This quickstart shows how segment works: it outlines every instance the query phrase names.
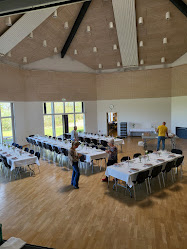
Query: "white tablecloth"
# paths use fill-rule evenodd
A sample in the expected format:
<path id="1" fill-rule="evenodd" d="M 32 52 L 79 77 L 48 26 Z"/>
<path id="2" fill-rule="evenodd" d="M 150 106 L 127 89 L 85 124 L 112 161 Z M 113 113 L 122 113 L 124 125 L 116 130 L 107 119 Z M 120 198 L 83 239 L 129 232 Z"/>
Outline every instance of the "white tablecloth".
<path id="1" fill-rule="evenodd" d="M 113 138 L 114 140 L 114 144 L 116 145 L 120 145 L 124 144 L 124 140 L 122 139 L 116 138 L 109 136 L 106 137 L 106 136 L 95 135 L 82 133 L 78 133 L 78 136 L 81 137 L 86 138 L 95 139 L 99 141 L 104 140 L 102 141 L 107 141 L 107 142 L 111 139 Z M 63 136 L 59 136 L 59 137 L 63 139 Z M 67 134 L 71 135 L 70 133 Z"/>
<path id="2" fill-rule="evenodd" d="M 108 157 L 108 154 L 104 151 L 97 149 L 84 146 L 80 145 L 76 150 L 77 152 L 86 156 L 86 160 L 87 162 L 91 162 L 93 160 L 103 158 L 103 159 Z M 40 141 L 41 143 L 45 143 L 50 145 L 53 147 L 55 146 L 59 148 L 59 149 L 63 148 L 69 150 L 71 146 L 71 143 L 68 141 L 62 141 L 56 140 L 52 138 L 45 137 L 39 136 L 40 137 L 36 136 L 38 137 L 29 137 L 32 139 L 36 141 L 36 142 Z"/>
<path id="3" fill-rule="evenodd" d="M 168 161 L 176 160 L 177 158 L 181 157 L 181 155 L 175 154 L 169 153 L 171 152 L 167 152 L 163 151 L 165 152 L 161 152 L 160 156 L 157 154 L 153 153 L 149 154 L 149 161 L 148 158 L 142 158 L 140 163 L 139 158 L 134 159 L 129 161 L 118 163 L 117 165 L 109 166 L 108 166 L 106 170 L 105 175 L 109 177 L 110 176 L 114 177 L 127 183 L 129 187 L 132 187 L 133 183 L 132 181 L 136 179 L 137 174 L 141 171 L 144 171 L 149 169 L 151 174 L 151 171 L 154 166 L 163 165 L 163 169 Z M 157 159 L 161 159 L 165 160 L 162 162 Z M 151 165 L 144 165 L 146 164 L 153 164 Z M 137 169 L 137 171 L 132 169 Z M 175 156 L 176 157 L 171 157 L 171 156 Z"/>
<path id="4" fill-rule="evenodd" d="M 12 148 L 7 148 L 3 146 L 1 147 L 0 148 L 0 155 L 1 155 L 7 158 L 7 162 L 11 167 L 11 171 L 15 169 L 15 167 L 20 167 L 25 166 L 36 163 L 38 165 L 40 165 L 39 161 L 37 157 L 37 156 L 32 155 L 29 153 L 23 151 L 17 148 L 16 147 L 14 151 Z M 20 154 L 20 150 L 22 154 L 21 156 Z"/>

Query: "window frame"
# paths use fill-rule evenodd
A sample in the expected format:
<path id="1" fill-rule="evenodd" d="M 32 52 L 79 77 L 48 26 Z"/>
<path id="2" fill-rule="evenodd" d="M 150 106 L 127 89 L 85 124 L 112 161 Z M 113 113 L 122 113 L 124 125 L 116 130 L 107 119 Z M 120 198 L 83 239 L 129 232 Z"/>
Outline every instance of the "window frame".
<path id="1" fill-rule="evenodd" d="M 12 115 L 3 117 L 1 115 L 1 107 L 0 110 L 0 143 L 3 143 L 3 136 L 2 121 L 4 119 L 9 118 L 11 119 L 12 131 L 12 136 L 10 136 L 10 138 L 12 137 L 12 142 L 15 142 L 15 119 L 14 106 L 13 102 L 1 101 L 0 103 L 8 103 L 10 104 L 10 108 L 11 114 Z"/>
<path id="2" fill-rule="evenodd" d="M 55 115 L 60 115 L 62 116 L 72 114 L 74 115 L 74 122 L 74 126 L 76 125 L 76 121 L 75 117 L 76 117 L 75 115 L 78 114 L 83 114 L 83 119 L 84 129 L 85 131 L 85 117 L 84 106 L 84 102 L 80 101 L 70 101 L 62 102 L 63 104 L 63 111 L 65 112 L 61 113 L 55 113 L 55 102 L 61 102 L 59 101 L 55 101 L 51 102 L 51 112 L 52 113 L 48 114 L 44 112 L 45 108 L 44 105 L 45 107 L 46 102 L 50 102 L 48 101 L 47 101 L 43 103 L 43 116 L 50 115 L 52 115 L 52 123 L 53 137 L 56 137 L 56 128 L 55 119 Z M 66 113 L 65 107 L 65 103 L 69 103 L 67 102 L 73 102 L 73 108 L 74 112 L 72 112 Z M 81 102 L 82 104 L 82 112 L 75 112 L 75 102 Z M 65 130 L 64 124 L 63 122 L 63 135 Z M 44 127 L 44 131 L 45 133 L 45 129 Z"/>

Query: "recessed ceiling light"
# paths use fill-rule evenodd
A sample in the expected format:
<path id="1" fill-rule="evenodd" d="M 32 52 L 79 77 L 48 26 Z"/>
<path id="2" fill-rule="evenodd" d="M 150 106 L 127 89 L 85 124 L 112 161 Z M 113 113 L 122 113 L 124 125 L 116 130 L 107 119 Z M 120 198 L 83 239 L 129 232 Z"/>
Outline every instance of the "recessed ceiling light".
<path id="1" fill-rule="evenodd" d="M 139 47 L 143 47 L 144 46 L 143 41 L 140 41 L 139 43 Z"/>
<path id="2" fill-rule="evenodd" d="M 93 51 L 95 54 L 98 50 L 97 49 L 97 47 L 93 47 Z"/>
<path id="3" fill-rule="evenodd" d="M 32 31 L 29 35 L 29 38 L 32 39 L 33 37 L 33 33 Z"/>
<path id="4" fill-rule="evenodd" d="M 165 38 L 167 37 L 163 38 L 163 44 L 167 44 L 167 38 Z"/>
<path id="5" fill-rule="evenodd" d="M 23 57 L 23 63 L 27 63 L 27 57 Z"/>
<path id="6" fill-rule="evenodd" d="M 140 65 L 144 65 L 144 60 L 142 58 L 140 61 Z"/>
<path id="7" fill-rule="evenodd" d="M 87 32 L 90 32 L 91 31 L 91 27 L 88 25 L 86 29 Z"/>
<path id="8" fill-rule="evenodd" d="M 69 27 L 69 26 L 68 22 L 65 22 L 64 25 L 64 29 L 68 29 Z"/>
<path id="9" fill-rule="evenodd" d="M 169 20 L 170 18 L 170 12 L 166 12 L 165 18 L 167 19 L 165 20 Z"/>
<path id="10" fill-rule="evenodd" d="M 100 64 L 98 65 L 99 69 L 102 69 L 102 64 Z"/>
<path id="11" fill-rule="evenodd" d="M 77 55 L 78 53 L 77 49 L 74 50 L 74 55 Z"/>
<path id="12" fill-rule="evenodd" d="M 143 17 L 139 17 L 138 22 L 141 26 L 143 23 Z"/>
<path id="13" fill-rule="evenodd" d="M 113 22 L 109 22 L 109 27 L 110 29 L 114 28 Z"/>
<path id="14" fill-rule="evenodd" d="M 52 17 L 55 18 L 57 18 L 58 15 L 57 10 L 55 10 Z"/>
<path id="15" fill-rule="evenodd" d="M 47 47 L 47 41 L 45 39 L 43 42 L 43 47 Z"/>
<path id="16" fill-rule="evenodd" d="M 161 63 L 165 63 L 165 57 L 162 57 L 161 59 Z"/>
<path id="17" fill-rule="evenodd" d="M 56 46 L 54 49 L 54 53 L 57 53 L 58 51 Z"/>
<path id="18" fill-rule="evenodd" d="M 6 25 L 8 26 L 12 26 L 12 24 L 11 17 L 7 17 L 6 20 Z"/>
<path id="19" fill-rule="evenodd" d="M 115 43 L 113 46 L 113 50 L 117 50 L 117 45 Z"/>

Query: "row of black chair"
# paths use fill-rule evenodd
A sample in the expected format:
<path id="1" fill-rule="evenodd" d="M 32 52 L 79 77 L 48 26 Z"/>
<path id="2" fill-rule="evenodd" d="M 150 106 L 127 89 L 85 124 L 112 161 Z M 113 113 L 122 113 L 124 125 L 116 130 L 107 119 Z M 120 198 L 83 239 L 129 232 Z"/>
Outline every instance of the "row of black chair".
<path id="1" fill-rule="evenodd" d="M 18 145 L 20 144 L 12 143 L 12 146 L 16 147 L 20 149 L 23 149 L 23 146 Z"/>

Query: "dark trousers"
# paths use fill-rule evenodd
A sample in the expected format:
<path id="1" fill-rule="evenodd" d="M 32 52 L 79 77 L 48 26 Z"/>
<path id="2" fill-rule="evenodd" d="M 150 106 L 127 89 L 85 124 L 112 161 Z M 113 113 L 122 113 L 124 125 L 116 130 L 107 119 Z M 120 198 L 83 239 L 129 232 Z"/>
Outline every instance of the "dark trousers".
<path id="1" fill-rule="evenodd" d="M 108 160 L 107 166 L 110 166 L 118 162 L 116 161 L 118 160 Z"/>
<path id="2" fill-rule="evenodd" d="M 162 150 L 166 149 L 165 148 L 165 136 L 158 136 L 157 148 L 157 152 L 160 148 L 160 143 L 162 140 Z"/>
<path id="3" fill-rule="evenodd" d="M 78 166 L 78 162 L 73 162 L 73 166 L 72 164 L 73 168 L 73 170 L 71 183 L 74 187 L 78 187 L 78 183 L 80 175 L 79 167 Z"/>

